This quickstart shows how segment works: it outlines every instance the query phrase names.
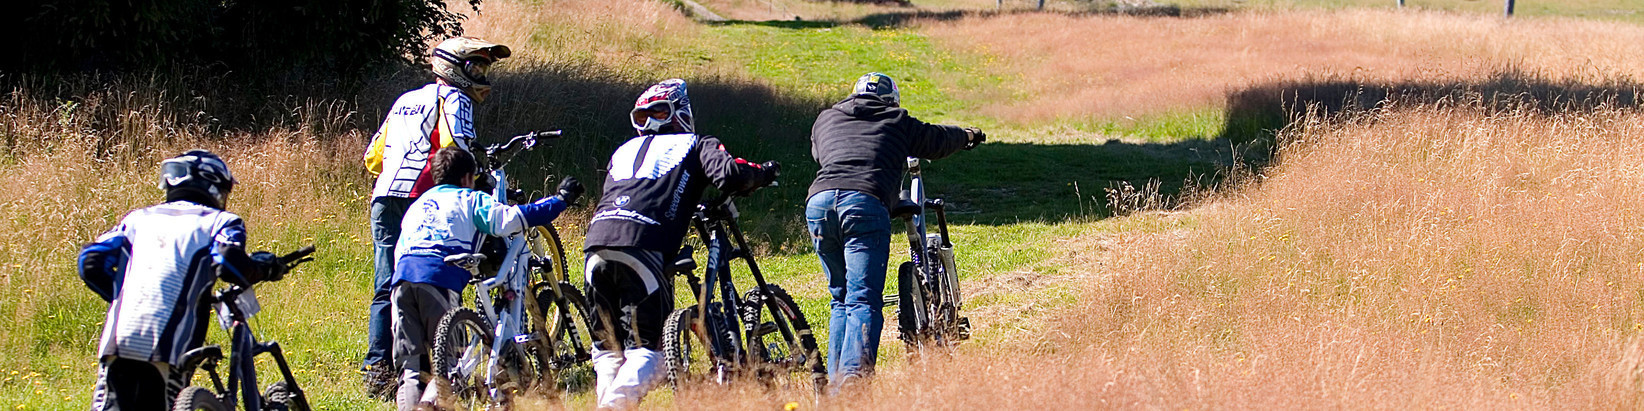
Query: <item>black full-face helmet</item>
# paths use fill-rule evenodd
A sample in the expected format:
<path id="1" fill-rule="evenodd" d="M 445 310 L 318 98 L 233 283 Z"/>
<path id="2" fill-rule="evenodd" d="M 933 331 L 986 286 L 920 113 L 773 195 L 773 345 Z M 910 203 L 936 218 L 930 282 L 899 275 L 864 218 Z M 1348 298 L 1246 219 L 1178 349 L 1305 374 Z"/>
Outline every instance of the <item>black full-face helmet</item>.
<path id="1" fill-rule="evenodd" d="M 215 202 L 215 204 L 203 204 L 220 209 L 225 208 L 230 194 L 236 182 L 225 162 L 217 155 L 206 150 L 195 149 L 161 162 L 161 172 L 159 187 L 166 191 L 168 201 L 186 198 L 196 198 Z"/>

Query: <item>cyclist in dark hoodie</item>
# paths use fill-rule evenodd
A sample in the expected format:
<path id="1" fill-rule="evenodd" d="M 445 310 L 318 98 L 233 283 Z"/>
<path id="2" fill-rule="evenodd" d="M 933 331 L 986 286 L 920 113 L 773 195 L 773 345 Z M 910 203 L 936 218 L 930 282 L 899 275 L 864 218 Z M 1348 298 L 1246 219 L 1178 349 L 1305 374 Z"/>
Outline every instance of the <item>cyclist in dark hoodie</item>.
<path id="1" fill-rule="evenodd" d="M 809 190 L 806 213 L 807 226 L 828 279 L 832 297 L 828 349 L 829 376 L 837 388 L 873 373 L 883 323 L 882 300 L 890 242 L 890 207 L 897 202 L 900 183 L 906 168 L 906 156 L 936 160 L 983 143 L 986 135 L 977 129 L 923 123 L 899 107 L 900 93 L 890 76 L 871 72 L 858 79 L 851 96 L 820 113 L 812 129 L 812 156 L 821 166 Z"/>

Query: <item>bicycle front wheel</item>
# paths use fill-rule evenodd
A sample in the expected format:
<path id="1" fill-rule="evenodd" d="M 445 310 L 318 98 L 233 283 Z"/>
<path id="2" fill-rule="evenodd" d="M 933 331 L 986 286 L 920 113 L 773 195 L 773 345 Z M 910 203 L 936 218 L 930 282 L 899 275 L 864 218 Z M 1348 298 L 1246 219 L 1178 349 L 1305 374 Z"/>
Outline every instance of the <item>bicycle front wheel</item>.
<path id="1" fill-rule="evenodd" d="M 224 405 L 214 392 L 204 387 L 193 386 L 183 389 L 179 394 L 173 406 L 173 411 L 228 411 L 232 409 Z"/>
<path id="2" fill-rule="evenodd" d="M 591 331 L 589 327 L 586 300 L 578 290 L 568 283 L 561 282 L 557 284 L 539 284 L 536 288 L 536 305 L 541 308 L 548 326 L 544 327 L 546 339 L 536 347 L 539 360 L 546 364 L 546 371 L 555 375 L 555 384 L 569 392 L 579 391 L 591 387 L 595 377 L 589 362 L 593 345 Z"/>
<path id="3" fill-rule="evenodd" d="M 439 395 L 454 397 L 463 409 L 476 410 L 485 409 L 489 401 L 490 391 L 486 381 L 492 364 L 492 349 L 493 339 L 490 323 L 474 309 L 465 307 L 457 307 L 448 312 L 440 321 L 435 333 L 435 344 L 433 348 L 433 371 L 439 380 L 430 384 L 428 389 L 442 389 Z"/>
<path id="4" fill-rule="evenodd" d="M 539 284 L 556 284 L 561 282 L 568 281 L 568 262 L 560 236 L 556 229 L 550 225 L 544 225 L 527 231 L 527 243 L 535 260 L 535 264 L 540 270 L 531 270 L 533 274 L 530 280 L 532 286 Z"/>
<path id="5" fill-rule="evenodd" d="M 790 295 L 782 288 L 773 284 L 768 284 L 762 289 L 747 292 L 743 309 L 753 311 L 744 314 L 743 320 L 753 325 L 753 332 L 748 335 L 748 349 L 751 358 L 755 360 L 760 380 L 791 386 L 801 386 L 808 384 L 819 390 L 827 385 L 826 369 L 815 337 L 803 313 Z"/>

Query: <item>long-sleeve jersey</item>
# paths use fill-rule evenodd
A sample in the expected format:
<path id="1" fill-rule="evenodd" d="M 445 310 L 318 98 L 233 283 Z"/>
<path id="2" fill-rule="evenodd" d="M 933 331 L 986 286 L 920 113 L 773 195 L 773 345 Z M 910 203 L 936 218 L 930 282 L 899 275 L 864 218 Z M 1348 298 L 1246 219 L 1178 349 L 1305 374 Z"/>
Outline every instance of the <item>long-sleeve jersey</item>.
<path id="1" fill-rule="evenodd" d="M 965 146 L 968 136 L 962 127 L 928 124 L 914 118 L 904 109 L 892 106 L 875 97 L 867 96 L 854 96 L 824 110 L 814 123 L 811 137 L 813 158 L 821 165 L 806 196 L 830 189 L 848 189 L 867 193 L 876 197 L 888 207 L 898 201 L 899 186 L 906 166 L 906 157 L 937 159 L 953 154 Z"/>
<path id="2" fill-rule="evenodd" d="M 772 181 L 769 171 L 728 154 L 716 137 L 691 134 L 643 135 L 628 140 L 612 155 L 598 208 L 587 230 L 586 250 L 598 247 L 636 247 L 670 254 L 678 249 L 704 189 L 711 184 L 723 191 L 745 191 Z"/>
<path id="3" fill-rule="evenodd" d="M 238 215 L 185 201 L 175 201 L 131 212 L 115 227 L 84 248 L 80 255 L 80 273 L 87 285 L 110 303 L 99 345 L 99 355 L 175 364 L 186 351 L 203 344 L 210 307 L 202 303 L 220 274 L 228 281 L 247 286 L 260 276 L 244 251 L 246 236 L 244 224 Z"/>
<path id="4" fill-rule="evenodd" d="M 373 139 L 384 139 L 382 155 L 382 171 L 377 177 L 372 193 L 374 197 L 390 196 L 408 198 L 416 198 L 434 185 L 431 164 L 432 158 L 442 147 L 455 146 L 467 150 L 475 134 L 471 100 L 458 88 L 432 83 L 421 88 L 404 93 L 396 101 Z"/>
<path id="5" fill-rule="evenodd" d="M 475 247 L 483 235 L 504 236 L 519 233 L 528 227 L 550 224 L 568 205 L 558 196 L 547 197 L 532 203 L 513 206 L 503 204 L 490 195 L 476 190 L 450 185 L 438 185 L 427 191 L 410 206 L 401 224 L 401 234 L 395 249 L 397 263 L 392 283 L 404 281 L 429 284 L 456 291 L 463 290 L 473 275 L 467 270 L 444 263 L 446 256 L 475 252 Z"/>

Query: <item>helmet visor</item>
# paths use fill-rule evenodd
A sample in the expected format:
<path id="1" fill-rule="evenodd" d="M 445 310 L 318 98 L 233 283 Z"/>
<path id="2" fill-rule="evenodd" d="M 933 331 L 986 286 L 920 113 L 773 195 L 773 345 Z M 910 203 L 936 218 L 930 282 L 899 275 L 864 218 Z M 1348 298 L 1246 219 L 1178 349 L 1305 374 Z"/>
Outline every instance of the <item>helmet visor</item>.
<path id="1" fill-rule="evenodd" d="M 491 64 L 490 60 L 484 58 L 476 57 L 465 60 L 463 68 L 469 78 L 481 84 L 488 84 L 488 75 Z"/>

